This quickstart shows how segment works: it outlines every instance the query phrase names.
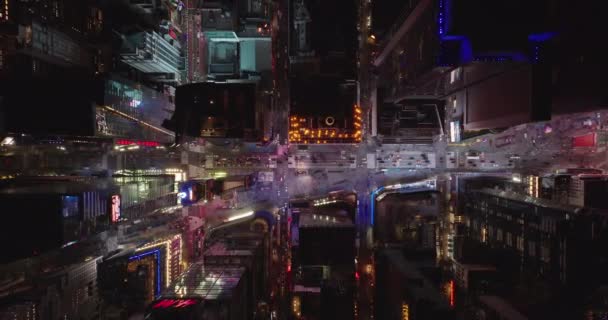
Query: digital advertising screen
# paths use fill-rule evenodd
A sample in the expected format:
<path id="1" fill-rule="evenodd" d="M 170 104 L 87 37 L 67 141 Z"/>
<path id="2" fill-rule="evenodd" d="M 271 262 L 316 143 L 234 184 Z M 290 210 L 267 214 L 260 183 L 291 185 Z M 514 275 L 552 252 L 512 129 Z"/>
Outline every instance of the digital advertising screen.
<path id="1" fill-rule="evenodd" d="M 120 195 L 112 195 L 111 198 L 111 204 L 110 208 L 111 212 L 110 216 L 113 223 L 118 222 L 121 218 L 121 199 Z"/>

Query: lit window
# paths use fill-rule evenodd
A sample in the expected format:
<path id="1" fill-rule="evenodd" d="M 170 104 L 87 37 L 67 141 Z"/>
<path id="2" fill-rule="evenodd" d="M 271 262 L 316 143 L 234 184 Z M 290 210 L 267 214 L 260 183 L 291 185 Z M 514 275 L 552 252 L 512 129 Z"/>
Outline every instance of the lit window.
<path id="1" fill-rule="evenodd" d="M 450 84 L 451 84 L 459 80 L 460 78 L 460 68 L 456 68 L 450 72 Z"/>
<path id="2" fill-rule="evenodd" d="M 519 251 L 523 252 L 524 250 L 524 241 L 523 237 L 519 236 L 517 236 L 517 247 L 518 251 Z"/>
<path id="3" fill-rule="evenodd" d="M 408 320 L 410 319 L 409 314 L 409 306 L 406 302 L 402 302 L 402 315 L 401 319 L 404 320 Z"/>
<path id="4" fill-rule="evenodd" d="M 528 255 L 532 257 L 534 257 L 536 254 L 536 245 L 534 241 L 528 241 Z"/>

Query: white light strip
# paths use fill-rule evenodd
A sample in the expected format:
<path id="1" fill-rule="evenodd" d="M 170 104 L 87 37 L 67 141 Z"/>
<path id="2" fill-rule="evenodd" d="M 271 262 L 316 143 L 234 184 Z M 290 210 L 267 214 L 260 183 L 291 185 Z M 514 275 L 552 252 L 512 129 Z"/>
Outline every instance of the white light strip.
<path id="1" fill-rule="evenodd" d="M 255 213 L 253 211 L 249 211 L 244 213 L 235 215 L 228 218 L 224 221 L 229 222 L 234 221 L 240 219 L 246 218 L 251 216 Z"/>
<path id="2" fill-rule="evenodd" d="M 133 117 L 127 114 L 113 108 L 109 106 L 103 106 L 103 108 L 111 112 L 128 119 L 136 122 L 140 124 L 148 127 L 152 129 L 168 135 L 173 137 L 176 135 L 175 134 L 171 132 L 155 126 L 143 121 Z"/>

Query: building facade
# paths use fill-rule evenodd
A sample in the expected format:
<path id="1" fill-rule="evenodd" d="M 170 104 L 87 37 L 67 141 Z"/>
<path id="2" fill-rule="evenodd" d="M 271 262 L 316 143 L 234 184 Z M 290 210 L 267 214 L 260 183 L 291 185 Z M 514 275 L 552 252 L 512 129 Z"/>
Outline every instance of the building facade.
<path id="1" fill-rule="evenodd" d="M 158 33 L 154 31 L 148 32 L 140 32 L 126 37 L 121 54 L 122 61 L 132 67 L 145 73 L 158 74 L 168 74 L 169 78 L 176 82 L 180 82 L 180 72 L 184 67 L 184 59 L 179 49 L 174 46 Z"/>
<path id="2" fill-rule="evenodd" d="M 603 281 L 604 277 L 601 271 L 603 254 L 592 255 L 586 254 L 590 251 L 605 245 L 606 238 L 604 227 L 606 219 L 605 213 L 557 203 L 510 191 L 499 191 L 491 189 L 482 189 L 467 193 L 465 203 L 466 231 L 458 246 L 464 245 L 464 250 L 456 259 L 462 264 L 479 264 L 496 269 L 491 286 L 483 290 L 490 293 L 497 293 L 512 303 L 530 317 L 543 313 L 562 312 L 543 308 L 545 301 L 557 301 L 564 298 L 571 299 L 572 305 L 583 306 L 586 299 L 579 290 Z M 543 290 L 544 299 L 533 297 L 520 292 L 516 293 L 514 287 L 522 287 L 528 290 Z M 566 312 L 577 312 L 573 307 Z M 571 292 L 579 292 L 577 296 Z"/>

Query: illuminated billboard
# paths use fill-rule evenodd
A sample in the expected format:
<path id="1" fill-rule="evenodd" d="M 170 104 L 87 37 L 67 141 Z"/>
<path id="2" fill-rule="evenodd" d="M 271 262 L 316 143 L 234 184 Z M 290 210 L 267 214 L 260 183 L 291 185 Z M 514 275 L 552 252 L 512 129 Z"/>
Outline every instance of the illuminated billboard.
<path id="1" fill-rule="evenodd" d="M 454 143 L 455 142 L 460 142 L 461 140 L 461 122 L 457 120 L 458 121 L 451 121 L 450 124 L 450 142 Z"/>
<path id="2" fill-rule="evenodd" d="M 608 143 L 608 134 L 604 131 L 598 131 L 578 136 L 572 137 L 572 147 L 576 149 L 581 148 L 592 148 L 590 147 L 600 148 L 605 147 Z"/>
<path id="3" fill-rule="evenodd" d="M 63 218 L 65 218 L 74 217 L 79 215 L 79 198 L 80 197 L 71 195 L 61 196 L 62 200 L 62 214 Z"/>
<path id="4" fill-rule="evenodd" d="M 162 299 L 158 301 L 155 302 L 152 307 L 154 309 L 179 308 L 183 308 L 200 303 L 201 303 L 201 301 L 196 299 L 192 299 L 188 298 L 189 299 Z"/>
<path id="5" fill-rule="evenodd" d="M 120 195 L 112 195 L 111 198 L 111 207 L 110 205 L 111 212 L 110 216 L 113 223 L 119 221 L 121 217 L 121 199 Z"/>
<path id="6" fill-rule="evenodd" d="M 140 260 L 145 257 L 152 255 L 155 260 L 155 281 L 155 296 L 158 296 L 162 288 L 167 286 L 181 274 L 183 265 L 182 238 L 180 234 L 175 234 L 175 235 L 159 240 L 148 243 L 136 249 L 134 254 L 129 259 L 129 261 Z"/>
<path id="7" fill-rule="evenodd" d="M 204 198 L 206 194 L 206 185 L 205 181 L 198 181 L 190 180 L 192 181 L 187 181 L 181 184 L 179 188 L 178 197 L 180 201 L 183 206 L 188 206 L 193 204 Z"/>

